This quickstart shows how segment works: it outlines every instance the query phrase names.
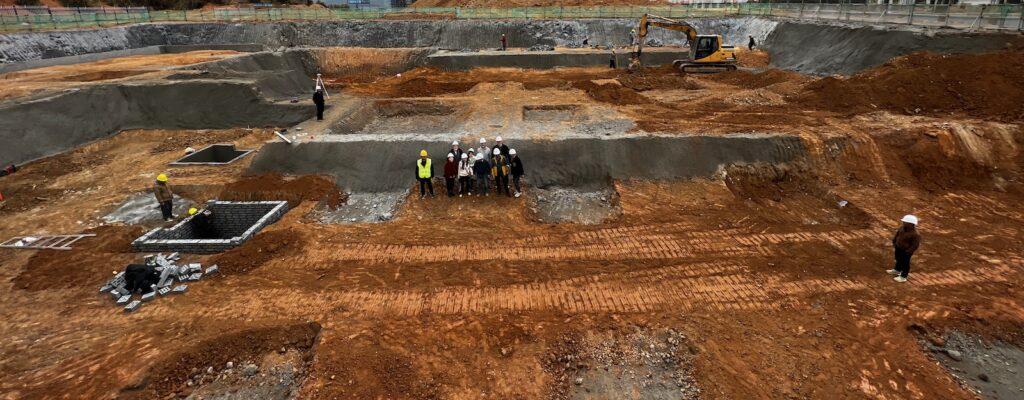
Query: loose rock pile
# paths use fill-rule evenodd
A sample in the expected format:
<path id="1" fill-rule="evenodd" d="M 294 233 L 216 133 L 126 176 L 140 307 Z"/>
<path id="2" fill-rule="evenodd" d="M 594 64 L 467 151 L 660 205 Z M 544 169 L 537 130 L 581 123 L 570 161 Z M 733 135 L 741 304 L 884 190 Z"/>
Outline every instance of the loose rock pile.
<path id="1" fill-rule="evenodd" d="M 133 312 L 140 308 L 142 303 L 152 301 L 158 296 L 162 296 L 170 294 L 184 294 L 188 289 L 188 285 L 183 282 L 199 281 L 203 276 L 216 273 L 220 270 L 216 264 L 206 268 L 205 274 L 200 263 L 191 263 L 178 265 L 174 263 L 180 260 L 180 255 L 174 252 L 167 257 L 160 253 L 156 255 L 145 256 L 146 265 L 156 265 L 155 269 L 160 273 L 160 279 L 150 292 L 144 294 L 137 300 L 132 299 L 134 295 L 126 289 L 125 273 L 121 272 L 99 289 L 100 293 L 109 293 L 116 305 L 124 305 L 125 312 Z M 176 279 L 180 284 L 172 288 Z"/>

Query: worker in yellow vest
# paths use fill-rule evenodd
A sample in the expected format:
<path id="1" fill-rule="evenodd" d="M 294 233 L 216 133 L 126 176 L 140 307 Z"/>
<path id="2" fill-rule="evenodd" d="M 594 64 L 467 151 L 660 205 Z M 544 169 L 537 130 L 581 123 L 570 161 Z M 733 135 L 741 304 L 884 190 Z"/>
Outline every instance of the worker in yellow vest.
<path id="1" fill-rule="evenodd" d="M 416 176 L 420 186 L 421 198 L 425 197 L 428 189 L 431 197 L 434 196 L 432 181 L 434 175 L 432 163 L 431 159 L 428 158 L 428 154 L 426 150 L 421 150 L 420 154 L 420 158 L 416 163 Z"/>

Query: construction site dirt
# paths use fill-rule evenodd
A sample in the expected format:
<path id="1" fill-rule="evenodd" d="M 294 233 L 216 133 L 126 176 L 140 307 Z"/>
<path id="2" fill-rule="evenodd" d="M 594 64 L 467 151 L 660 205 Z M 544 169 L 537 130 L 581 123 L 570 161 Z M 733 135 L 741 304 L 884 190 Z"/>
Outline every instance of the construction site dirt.
<path id="1" fill-rule="evenodd" d="M 441 70 L 423 67 L 397 72 L 386 67 L 397 58 L 382 56 L 381 66 L 324 75 L 331 98 L 326 119 L 292 126 L 195 130 L 134 128 L 22 166 L 0 181 L 7 203 L 0 211 L 0 239 L 26 234 L 93 233 L 68 251 L 0 249 L 0 398 L 240 398 L 366 399 L 595 398 L 681 399 L 975 399 L 970 376 L 961 378 L 936 360 L 974 342 L 943 338 L 967 336 L 1012 354 L 1024 345 L 1022 169 L 1024 165 L 1019 52 L 946 56 L 915 54 L 849 77 L 814 77 L 768 67 L 767 54 L 742 50 L 741 59 L 752 60 L 741 71 L 683 75 L 665 66 L 634 73 L 603 68 Z M 127 314 L 96 290 L 126 265 L 143 259 L 129 243 L 161 221 L 136 225 L 108 224 L 103 218 L 130 198 L 147 192 L 160 172 L 167 172 L 174 193 L 202 205 L 209 200 L 290 201 L 289 213 L 241 246 L 217 255 L 187 255 L 190 262 L 219 265 L 222 273 L 192 284 L 187 295 L 164 298 Z M 483 135 L 491 145 L 498 134 L 523 151 L 525 197 L 446 197 L 439 179 L 436 197 L 419 198 L 413 174 L 418 152 L 396 153 L 421 142 L 439 164 L 452 139 L 474 148 Z M 386 221 L 326 224 L 313 217 L 322 207 L 344 208 L 350 196 L 373 196 L 370 183 L 350 184 L 342 172 L 326 170 L 294 177 L 272 169 L 284 157 L 327 151 L 315 144 L 380 142 L 344 154 L 316 153 L 326 159 L 377 160 L 364 168 L 376 173 L 394 159 L 403 166 L 402 199 Z M 650 140 L 651 147 L 686 148 L 668 140 L 694 140 L 678 161 L 718 163 L 708 172 L 680 178 L 620 177 L 600 168 L 600 186 L 540 185 L 547 169 L 563 168 L 572 151 L 543 152 L 544 143 L 571 139 L 618 159 L 616 174 L 662 164 L 639 145 L 616 147 L 615 140 Z M 918 215 L 923 241 L 907 283 L 896 283 L 885 271 L 893 266 L 892 236 L 903 214 Z M 189 147 L 199 149 L 221 142 L 257 153 L 219 166 L 170 166 Z M 985 393 L 1013 393 L 1023 379 L 1020 367 L 979 364 L 969 371 L 1009 382 Z M 584 219 L 554 215 L 538 204 L 583 193 Z M 346 119 L 354 109 L 374 114 L 360 125 Z M 415 137 L 417 125 L 444 128 Z M 978 80 L 941 71 L 970 71 Z"/>

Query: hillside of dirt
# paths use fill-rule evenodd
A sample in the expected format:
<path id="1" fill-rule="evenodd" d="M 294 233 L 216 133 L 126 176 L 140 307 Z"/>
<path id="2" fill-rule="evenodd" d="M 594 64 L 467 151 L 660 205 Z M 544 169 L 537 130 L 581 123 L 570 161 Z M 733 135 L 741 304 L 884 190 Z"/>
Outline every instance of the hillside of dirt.
<path id="1" fill-rule="evenodd" d="M 883 110 L 906 114 L 944 115 L 963 114 L 974 117 L 1008 121 L 1024 121 L 1024 79 L 1020 79 L 1024 66 L 1024 52 L 1007 51 L 995 53 L 954 55 L 916 53 L 895 59 L 883 65 L 847 78 L 827 77 L 809 84 L 802 93 L 794 97 L 795 102 L 805 106 L 843 113 L 859 113 Z"/>

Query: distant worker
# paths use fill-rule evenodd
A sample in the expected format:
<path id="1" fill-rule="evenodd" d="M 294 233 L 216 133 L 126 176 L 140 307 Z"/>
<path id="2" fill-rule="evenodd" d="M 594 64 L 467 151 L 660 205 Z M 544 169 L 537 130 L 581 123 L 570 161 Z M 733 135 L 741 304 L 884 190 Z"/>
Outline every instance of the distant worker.
<path id="1" fill-rule="evenodd" d="M 455 157 L 456 162 L 458 162 L 461 158 L 462 154 L 464 153 L 462 149 L 461 149 L 458 141 L 453 141 L 451 145 L 451 148 L 450 153 L 452 153 Z"/>
<path id="2" fill-rule="evenodd" d="M 455 155 L 451 153 L 448 153 L 446 162 L 444 166 L 444 177 L 446 185 L 448 197 L 455 197 L 455 182 L 457 181 L 458 173 L 458 165 L 455 159 Z"/>
<path id="3" fill-rule="evenodd" d="M 582 44 L 583 47 L 585 47 L 589 46 L 589 37 L 587 36 L 588 37 L 584 37 Z"/>
<path id="4" fill-rule="evenodd" d="M 504 51 L 507 49 L 507 38 L 505 34 L 502 34 L 500 39 L 501 45 L 501 50 Z"/>
<path id="5" fill-rule="evenodd" d="M 472 169 L 474 164 L 476 160 L 476 152 L 474 148 L 470 147 L 467 151 L 468 161 L 469 166 L 471 171 L 469 177 L 469 191 L 470 193 L 474 192 L 474 188 L 476 180 L 474 176 L 475 174 Z"/>
<path id="6" fill-rule="evenodd" d="M 508 179 L 509 169 L 507 160 L 498 147 L 496 146 L 493 150 L 491 161 L 491 174 L 494 178 L 496 188 L 496 192 L 499 196 L 503 191 L 507 196 L 511 197 L 508 186 Z"/>
<path id="7" fill-rule="evenodd" d="M 637 34 L 635 29 L 631 29 L 628 39 L 629 41 L 629 47 L 632 47 L 636 45 L 637 41 Z"/>
<path id="8" fill-rule="evenodd" d="M 318 85 L 313 96 L 313 101 L 316 107 L 317 116 L 317 120 L 323 120 L 323 115 L 325 108 L 325 104 L 323 88 Z"/>
<path id="9" fill-rule="evenodd" d="M 17 171 L 17 167 L 15 164 L 11 164 L 1 169 L 0 170 L 0 177 L 10 175 Z"/>
<path id="10" fill-rule="evenodd" d="M 486 158 L 487 157 L 491 154 L 491 151 L 487 144 L 486 138 L 481 138 L 479 142 L 481 144 L 480 145 L 477 150 L 477 154 L 482 156 Z"/>
<path id="11" fill-rule="evenodd" d="M 459 197 L 462 197 L 466 195 L 470 196 L 472 195 L 470 183 L 473 175 L 473 166 L 467 153 L 462 155 L 457 168 L 458 172 L 459 188 Z"/>
<path id="12" fill-rule="evenodd" d="M 503 138 L 500 136 L 496 136 L 496 144 L 494 148 L 500 149 L 501 153 L 504 157 L 507 164 L 510 155 L 509 152 L 509 147 L 503 142 Z"/>
<path id="13" fill-rule="evenodd" d="M 425 197 L 428 189 L 431 197 L 434 196 L 432 181 L 434 174 L 432 166 L 432 160 L 428 158 L 428 154 L 426 150 L 421 150 L 420 154 L 420 158 L 416 163 L 416 175 L 420 185 L 421 199 Z"/>
<path id="14" fill-rule="evenodd" d="M 617 65 L 616 58 L 617 60 L 617 55 L 614 49 L 615 48 L 612 48 L 611 53 L 611 55 L 609 63 L 609 68 L 613 69 L 617 69 Z"/>
<path id="15" fill-rule="evenodd" d="M 512 177 L 514 185 L 515 191 L 514 197 L 518 198 L 521 196 L 521 192 L 520 179 L 524 174 L 524 170 L 522 161 L 517 154 L 516 149 L 510 149 L 510 154 L 511 158 L 510 163 L 510 170 Z"/>
<path id="16" fill-rule="evenodd" d="M 898 282 L 906 282 L 911 268 L 910 261 L 913 254 L 919 247 L 921 240 L 921 236 L 916 229 L 918 222 L 918 218 L 913 215 L 906 215 L 901 219 L 902 225 L 897 231 L 892 241 L 894 247 L 895 259 L 895 267 L 887 272 L 897 276 L 893 279 Z"/>
<path id="17" fill-rule="evenodd" d="M 157 176 L 154 188 L 154 194 L 158 202 L 162 215 L 163 220 L 166 222 L 172 221 L 174 217 L 172 213 L 173 207 L 173 194 L 168 184 L 168 178 L 166 174 L 162 173 Z"/>
<path id="18" fill-rule="evenodd" d="M 196 208 L 189 208 L 190 222 L 191 223 L 194 237 L 200 239 L 216 239 L 218 236 L 213 226 L 213 212 L 207 209 L 200 211 Z"/>
<path id="19" fill-rule="evenodd" d="M 488 177 L 490 173 L 490 165 L 483 153 L 478 153 L 476 156 L 476 160 L 473 166 L 473 170 L 476 177 L 476 191 L 483 194 L 483 196 L 488 196 L 489 188 Z"/>
<path id="20" fill-rule="evenodd" d="M 756 43 L 754 38 L 752 35 L 748 35 L 749 39 L 748 44 L 748 50 L 753 50 L 755 47 Z"/>

